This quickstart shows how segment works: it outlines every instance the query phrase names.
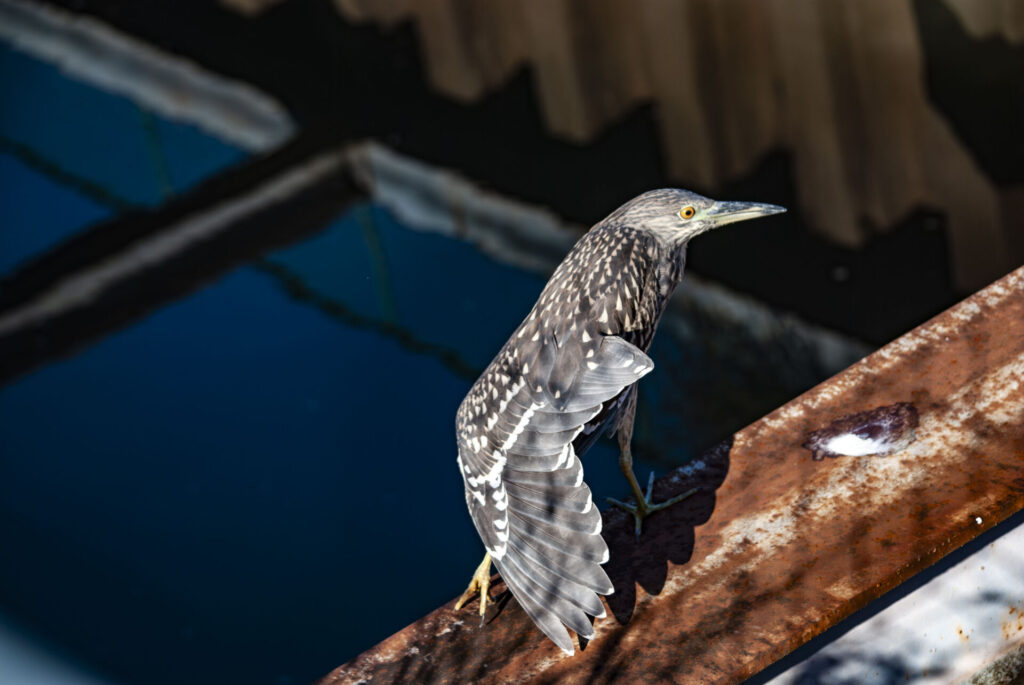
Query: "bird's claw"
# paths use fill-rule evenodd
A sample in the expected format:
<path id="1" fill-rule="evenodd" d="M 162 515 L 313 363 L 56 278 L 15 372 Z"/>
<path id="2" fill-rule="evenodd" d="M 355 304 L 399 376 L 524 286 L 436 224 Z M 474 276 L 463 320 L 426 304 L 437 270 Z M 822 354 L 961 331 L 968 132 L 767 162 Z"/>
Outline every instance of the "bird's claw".
<path id="1" fill-rule="evenodd" d="M 484 624 L 487 605 L 492 601 L 489 593 L 491 576 L 491 560 L 489 552 L 475 572 L 467 588 L 455 604 L 453 609 L 457 611 L 476 595 L 480 596 L 479 614 L 481 628 Z"/>
<path id="2" fill-rule="evenodd" d="M 698 488 L 693 488 L 686 492 L 659 503 L 655 504 L 651 502 L 651 498 L 655 475 L 653 471 L 649 475 L 646 491 L 636 504 L 626 502 L 612 498 L 606 498 L 609 503 L 622 509 L 633 515 L 635 522 L 635 530 L 636 538 L 639 539 L 642 531 L 642 521 L 650 514 L 673 505 L 691 496 L 697 492 Z"/>

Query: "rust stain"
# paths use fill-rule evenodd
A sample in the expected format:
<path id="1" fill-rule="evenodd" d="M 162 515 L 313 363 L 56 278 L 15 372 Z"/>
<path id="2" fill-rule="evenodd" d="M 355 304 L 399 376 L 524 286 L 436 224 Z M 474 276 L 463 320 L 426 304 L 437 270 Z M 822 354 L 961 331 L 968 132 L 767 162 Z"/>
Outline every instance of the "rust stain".
<path id="1" fill-rule="evenodd" d="M 1008 641 L 1024 638 L 1024 606 L 1024 602 L 1020 606 L 1012 605 L 1009 607 L 1007 619 L 1003 621 L 1001 626 L 1004 639 Z"/>
<path id="2" fill-rule="evenodd" d="M 607 598 L 608 616 L 595 622 L 595 638 L 569 659 L 538 631 L 514 601 L 504 602 L 481 629 L 470 613 L 454 613 L 449 603 L 322 678 L 321 685 L 369 681 L 594 683 L 609 682 L 740 682 L 958 547 L 1024 507 L 1024 273 L 1023 267 L 739 432 L 700 459 L 655 483 L 656 500 L 699 486 L 699 494 L 650 518 L 639 541 L 633 536 L 631 519 L 619 510 L 605 513 L 604 530 L 612 554 L 607 569 L 617 591 Z M 909 400 L 919 413 L 914 441 L 884 458 L 809 460 L 803 446 L 806 436 L 840 418 Z M 1014 606 L 1003 628 L 1008 640 L 1024 636 L 1023 607 Z"/>

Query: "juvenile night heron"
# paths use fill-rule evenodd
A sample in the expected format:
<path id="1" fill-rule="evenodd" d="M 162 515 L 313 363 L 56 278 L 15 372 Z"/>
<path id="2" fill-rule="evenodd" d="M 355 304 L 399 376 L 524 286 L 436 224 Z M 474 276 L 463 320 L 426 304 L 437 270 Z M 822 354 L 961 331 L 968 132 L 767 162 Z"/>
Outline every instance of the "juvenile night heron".
<path id="1" fill-rule="evenodd" d="M 630 447 L 636 406 L 636 382 L 655 366 L 646 353 L 670 296 L 682 277 L 688 240 L 718 226 L 786 211 L 782 207 L 766 204 L 715 201 L 681 189 L 663 189 L 646 192 L 623 205 L 583 236 L 556 270 L 531 311 L 470 390 L 456 413 L 458 462 L 464 481 L 468 509 L 488 552 L 456 608 L 479 592 L 481 617 L 486 610 L 492 561 L 512 593 L 539 628 L 566 653 L 573 654 L 573 644 L 563 625 L 589 640 L 594 631 L 589 617 L 606 615 L 598 594 L 612 594 L 613 587 L 601 565 L 610 557 L 601 533 L 601 516 L 584 481 L 580 457 L 605 430 L 619 434 L 620 466 L 631 488 L 636 504 L 613 502 L 634 514 L 638 536 L 643 517 L 688 497 L 692 492 L 658 503 L 651 502 L 651 484 L 644 493 L 633 472 Z"/>

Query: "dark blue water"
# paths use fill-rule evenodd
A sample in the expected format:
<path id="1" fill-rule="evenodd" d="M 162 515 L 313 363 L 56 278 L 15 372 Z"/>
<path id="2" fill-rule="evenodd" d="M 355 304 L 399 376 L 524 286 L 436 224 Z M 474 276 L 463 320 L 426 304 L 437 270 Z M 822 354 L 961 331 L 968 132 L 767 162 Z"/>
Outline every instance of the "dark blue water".
<path id="1" fill-rule="evenodd" d="M 69 78 L 56 67 L 36 60 L 0 42 L 0 131 L 5 139 L 25 146 L 71 175 L 87 180 L 134 204 L 152 206 L 159 204 L 169 195 L 187 188 L 225 166 L 239 161 L 247 155 L 228 143 L 219 140 L 188 124 L 166 120 L 130 101 Z"/>
<path id="2" fill-rule="evenodd" d="M 382 209 L 364 204 L 340 216 L 312 238 L 265 256 L 62 361 L 52 363 L 0 389 L 0 612 L 45 642 L 114 680 L 127 683 L 309 682 L 461 592 L 483 551 L 467 515 L 455 461 L 454 411 L 473 380 L 532 304 L 544 279 L 495 262 L 455 239 L 407 230 Z M 153 206 L 247 155 L 191 126 L 165 121 L 121 98 L 70 81 L 54 69 L 7 49 L 0 49 L 0 132 L 6 145 L 0 156 L 0 275 L 126 206 Z M 599 495 L 623 495 L 626 489 L 609 444 L 588 454 L 587 479 Z"/>
<path id="3" fill-rule="evenodd" d="M 58 68 L 35 60 L 0 42 L 0 269 L 0 276 L 28 258 L 98 220 L 111 216 L 117 208 L 156 206 L 212 174 L 246 158 L 246 153 L 189 125 L 165 120 L 129 101 L 67 78 Z"/>

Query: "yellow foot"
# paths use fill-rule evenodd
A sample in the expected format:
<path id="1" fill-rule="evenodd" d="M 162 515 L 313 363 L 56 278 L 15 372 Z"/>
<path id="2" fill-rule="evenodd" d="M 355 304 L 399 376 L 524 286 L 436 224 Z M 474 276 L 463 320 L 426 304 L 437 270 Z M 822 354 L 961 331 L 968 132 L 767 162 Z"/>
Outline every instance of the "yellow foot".
<path id="1" fill-rule="evenodd" d="M 480 596 L 479 614 L 481 618 L 481 625 L 483 625 L 487 605 L 490 601 L 489 591 L 491 574 L 491 559 L 489 551 L 485 556 L 481 564 L 477 568 L 466 590 L 456 603 L 454 609 L 457 611 L 478 593 Z"/>
<path id="2" fill-rule="evenodd" d="M 628 503 L 612 498 L 607 498 L 608 502 L 632 514 L 635 520 L 635 532 L 637 539 L 641 536 L 643 519 L 650 514 L 673 505 L 691 496 L 697 492 L 699 488 L 694 488 L 680 495 L 671 498 L 663 502 L 655 504 L 651 502 L 651 496 L 654 480 L 654 473 L 651 471 L 646 491 L 642 498 L 637 498 L 637 504 Z"/>

